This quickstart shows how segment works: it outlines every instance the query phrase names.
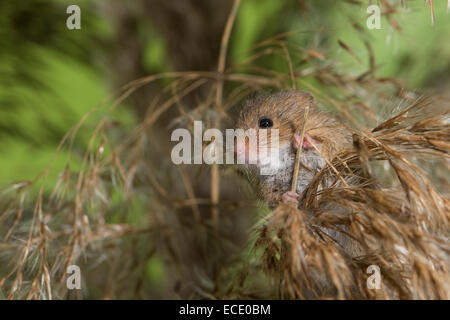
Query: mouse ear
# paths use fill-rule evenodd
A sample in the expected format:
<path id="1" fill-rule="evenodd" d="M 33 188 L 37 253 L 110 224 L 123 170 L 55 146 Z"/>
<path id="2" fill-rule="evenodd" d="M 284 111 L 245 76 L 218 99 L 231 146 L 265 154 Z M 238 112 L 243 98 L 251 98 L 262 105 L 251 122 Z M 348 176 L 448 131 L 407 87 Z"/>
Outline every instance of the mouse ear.
<path id="1" fill-rule="evenodd" d="M 297 93 L 299 105 L 303 107 L 306 107 L 308 104 L 310 107 L 315 105 L 315 101 L 314 97 L 311 93 L 304 91 L 298 91 Z"/>

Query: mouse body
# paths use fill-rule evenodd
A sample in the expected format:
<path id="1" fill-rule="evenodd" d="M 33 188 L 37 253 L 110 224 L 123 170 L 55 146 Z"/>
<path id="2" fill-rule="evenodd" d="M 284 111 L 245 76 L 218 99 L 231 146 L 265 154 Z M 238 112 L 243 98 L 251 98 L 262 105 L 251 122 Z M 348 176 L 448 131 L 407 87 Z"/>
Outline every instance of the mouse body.
<path id="1" fill-rule="evenodd" d="M 314 98 L 311 93 L 295 90 L 291 90 L 274 93 L 264 93 L 246 101 L 240 113 L 236 128 L 244 129 L 267 130 L 269 138 L 274 129 L 278 129 L 279 138 L 278 149 L 278 162 L 269 175 L 262 175 L 260 170 L 262 165 L 273 165 L 258 159 L 256 164 L 248 164 L 249 148 L 248 143 L 236 150 L 237 154 L 245 154 L 246 160 L 245 167 L 256 179 L 258 185 L 257 190 L 261 197 L 270 205 L 275 205 L 280 202 L 294 202 L 298 204 L 300 196 L 318 172 L 340 152 L 348 148 L 352 148 L 352 133 L 336 120 L 316 107 Z M 301 161 L 301 165 L 298 176 L 296 192 L 290 191 L 297 150 L 302 144 Z M 304 138 L 302 143 L 301 138 L 301 131 L 304 125 L 306 108 L 308 108 Z M 258 151 L 262 147 L 259 143 L 256 149 L 252 149 Z M 271 139 L 267 139 L 269 144 Z"/>

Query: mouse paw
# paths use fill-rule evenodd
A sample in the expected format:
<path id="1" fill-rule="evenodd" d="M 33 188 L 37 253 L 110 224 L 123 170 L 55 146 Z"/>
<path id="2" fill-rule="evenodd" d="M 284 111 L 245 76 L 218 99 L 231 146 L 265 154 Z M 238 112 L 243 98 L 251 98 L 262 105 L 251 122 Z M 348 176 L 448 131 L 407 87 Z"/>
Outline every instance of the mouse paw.
<path id="1" fill-rule="evenodd" d="M 314 149 L 312 143 L 318 147 L 319 145 L 317 141 L 310 136 L 305 131 L 305 134 L 303 140 L 303 149 L 307 150 L 310 149 Z M 299 131 L 296 131 L 293 138 L 293 145 L 296 150 L 300 147 L 301 143 L 301 135 Z"/>
<path id="2" fill-rule="evenodd" d="M 293 203 L 297 205 L 298 207 L 299 201 L 299 197 L 301 196 L 296 193 L 291 191 L 287 191 L 282 195 L 281 199 L 284 204 L 288 204 Z"/>

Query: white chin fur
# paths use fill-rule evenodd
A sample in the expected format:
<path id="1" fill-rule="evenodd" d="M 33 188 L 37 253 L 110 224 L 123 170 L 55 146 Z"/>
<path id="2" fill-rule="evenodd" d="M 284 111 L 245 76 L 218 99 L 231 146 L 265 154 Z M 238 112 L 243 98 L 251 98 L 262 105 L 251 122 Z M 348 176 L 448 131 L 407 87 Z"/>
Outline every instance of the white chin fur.
<path id="1" fill-rule="evenodd" d="M 294 164 L 295 162 L 296 152 L 290 144 L 279 147 L 278 154 L 275 158 L 268 155 L 261 157 L 257 165 L 250 165 L 251 169 L 256 171 L 255 173 L 260 176 L 260 178 L 264 184 L 282 191 L 287 191 L 289 189 L 292 178 Z M 303 150 L 301 157 L 301 163 L 311 169 L 308 170 L 302 167 L 299 173 L 297 185 L 297 193 L 301 194 L 303 191 L 311 181 L 316 173 L 325 165 L 325 160 L 314 150 Z"/>
<path id="2" fill-rule="evenodd" d="M 260 172 L 260 175 L 273 175 L 275 174 L 284 168 L 289 165 L 292 160 L 292 148 L 289 144 L 285 144 L 287 145 L 282 146 L 277 150 L 270 152 L 263 152 L 259 155 L 258 160 L 257 166 Z"/>

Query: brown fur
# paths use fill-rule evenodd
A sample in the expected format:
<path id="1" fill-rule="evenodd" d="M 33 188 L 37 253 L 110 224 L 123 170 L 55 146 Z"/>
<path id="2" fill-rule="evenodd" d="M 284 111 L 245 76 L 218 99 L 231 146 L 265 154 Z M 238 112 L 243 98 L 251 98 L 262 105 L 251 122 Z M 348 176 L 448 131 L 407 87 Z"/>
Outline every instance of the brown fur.
<path id="1" fill-rule="evenodd" d="M 237 123 L 237 128 L 245 129 L 266 130 L 258 128 L 258 120 L 262 117 L 267 117 L 273 120 L 273 129 L 279 129 L 279 136 L 280 154 L 283 168 L 278 170 L 275 177 L 258 175 L 257 170 L 251 170 L 257 176 L 258 190 L 263 199 L 270 204 L 276 204 L 280 199 L 282 194 L 289 190 L 292 178 L 296 151 L 291 145 L 295 131 L 301 131 L 304 124 L 304 115 L 306 107 L 309 107 L 305 131 L 320 144 L 320 153 L 315 150 L 304 150 L 301 159 L 302 167 L 299 173 L 297 193 L 302 193 L 314 176 L 324 165 L 326 161 L 331 161 L 339 152 L 352 147 L 350 131 L 327 114 L 317 109 L 314 98 L 310 93 L 294 90 L 267 94 L 262 94 L 252 99 L 246 100 Z M 256 169 L 255 167 L 249 166 L 249 169 Z"/>
<path id="2" fill-rule="evenodd" d="M 262 116 L 270 117 L 274 122 L 273 129 L 280 129 L 280 145 L 290 143 L 296 130 L 302 130 L 304 119 L 304 114 L 306 106 L 310 106 L 306 126 L 306 131 L 315 139 L 322 143 L 323 151 L 323 155 L 329 160 L 338 152 L 351 146 L 351 133 L 341 124 L 327 114 L 319 110 L 316 106 L 315 100 L 311 93 L 294 90 L 284 91 L 271 94 L 262 94 L 253 99 L 247 100 L 241 112 L 236 127 L 244 129 L 253 128 L 258 130 L 258 121 Z"/>

